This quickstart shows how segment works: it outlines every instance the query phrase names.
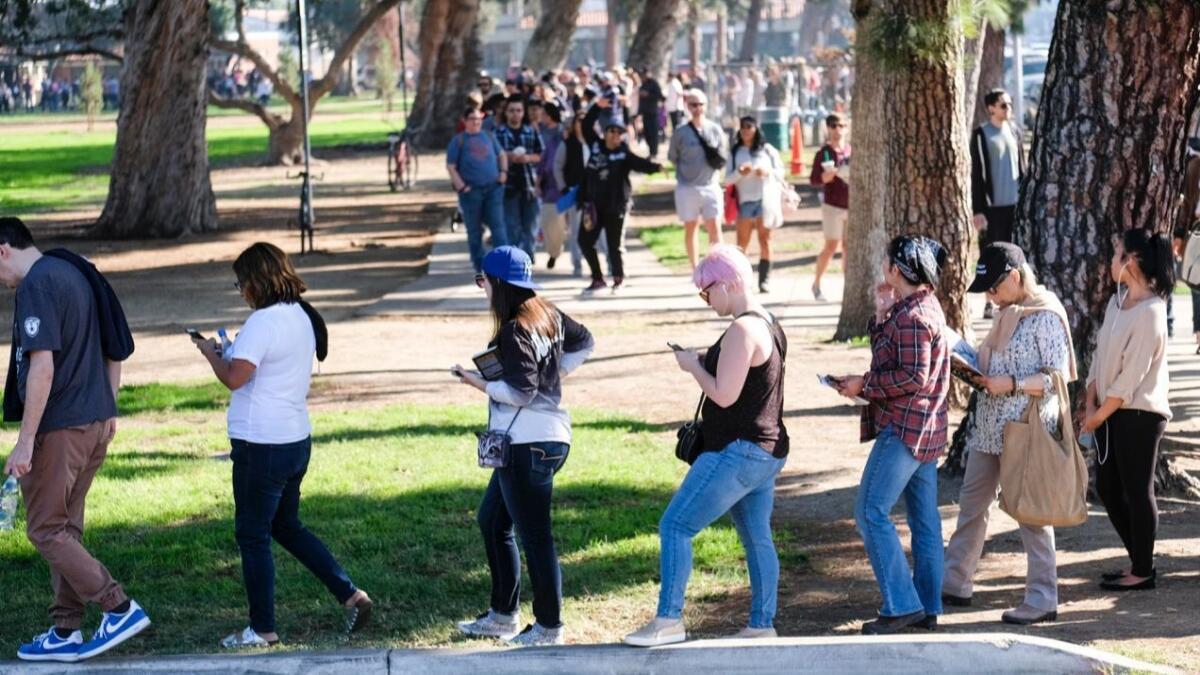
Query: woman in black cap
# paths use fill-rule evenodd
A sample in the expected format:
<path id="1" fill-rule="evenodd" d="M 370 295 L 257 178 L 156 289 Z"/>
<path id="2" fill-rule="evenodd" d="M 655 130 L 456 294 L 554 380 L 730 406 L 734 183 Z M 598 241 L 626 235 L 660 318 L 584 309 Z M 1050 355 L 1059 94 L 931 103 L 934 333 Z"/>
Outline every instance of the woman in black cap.
<path id="1" fill-rule="evenodd" d="M 972 601 L 973 579 L 985 540 L 990 510 L 997 498 L 1005 427 L 1024 418 L 1032 396 L 1041 398 L 1040 412 L 1043 424 L 1051 434 L 1059 434 L 1059 403 L 1054 384 L 1044 370 L 1059 371 L 1068 382 L 1076 380 L 1075 358 L 1066 312 L 1057 296 L 1038 284 L 1020 248 L 1008 242 L 992 243 L 983 250 L 975 278 L 967 292 L 986 294 L 987 300 L 998 308 L 992 327 L 978 351 L 977 369 L 984 375 L 974 383 L 980 391 L 968 431 L 966 473 L 960 490 L 958 523 L 946 549 L 942 599 L 945 605 L 969 606 Z M 1057 619 L 1057 583 L 1054 528 L 1020 523 L 1019 529 L 1028 564 L 1024 602 L 1001 616 L 1005 623 L 1025 625 Z"/>
<path id="2" fill-rule="evenodd" d="M 581 365 L 592 351 L 594 341 L 588 330 L 535 293 L 530 256 L 514 246 L 501 246 L 488 253 L 483 262 L 484 274 L 480 284 L 487 294 L 494 325 L 491 343 L 503 371 L 491 381 L 456 364 L 450 372 L 489 397 L 489 433 L 508 436 L 509 454 L 506 464 L 494 469 L 477 515 L 486 550 L 492 585 L 490 608 L 474 620 L 459 622 L 459 629 L 468 636 L 509 638 L 514 645 L 527 646 L 564 644 L 564 633 L 561 618 L 561 574 L 551 528 L 551 499 L 554 476 L 566 462 L 571 440 L 570 417 L 561 406 L 561 379 Z M 514 526 L 524 548 L 534 593 L 533 610 L 537 622 L 519 630 L 520 554 L 513 536 Z"/>

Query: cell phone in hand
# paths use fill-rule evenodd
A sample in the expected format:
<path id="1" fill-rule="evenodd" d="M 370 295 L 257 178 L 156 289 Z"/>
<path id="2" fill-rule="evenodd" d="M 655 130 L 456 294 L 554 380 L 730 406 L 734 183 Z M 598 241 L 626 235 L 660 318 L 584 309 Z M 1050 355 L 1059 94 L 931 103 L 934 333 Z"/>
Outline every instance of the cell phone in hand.
<path id="1" fill-rule="evenodd" d="M 191 328 L 186 328 L 185 331 L 192 339 L 203 341 L 206 339 L 197 329 Z"/>
<path id="2" fill-rule="evenodd" d="M 669 341 L 667 343 L 670 348 L 674 351 L 678 352 L 679 351 L 684 351 L 684 348 L 673 342 Z"/>

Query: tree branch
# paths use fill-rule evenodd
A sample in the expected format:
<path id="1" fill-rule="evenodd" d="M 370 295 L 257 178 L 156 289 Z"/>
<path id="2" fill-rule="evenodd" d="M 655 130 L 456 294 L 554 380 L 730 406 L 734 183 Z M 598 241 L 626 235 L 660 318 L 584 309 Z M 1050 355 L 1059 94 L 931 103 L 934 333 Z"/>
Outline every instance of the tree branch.
<path id="1" fill-rule="evenodd" d="M 255 115 L 261 119 L 272 132 L 283 125 L 283 121 L 280 115 L 272 113 L 259 103 L 250 100 L 224 97 L 211 88 L 208 91 L 208 103 L 217 107 L 225 109 L 238 109 Z"/>
<path id="2" fill-rule="evenodd" d="M 318 80 L 312 82 L 310 94 L 310 105 L 333 89 L 340 77 L 343 67 L 367 32 L 384 14 L 400 4 L 401 0 L 382 0 L 373 6 L 359 21 L 353 30 L 337 49 L 324 76 Z"/>
<path id="3" fill-rule="evenodd" d="M 50 60 L 67 56 L 84 55 L 98 55 L 120 63 L 124 60 L 123 56 L 110 49 L 88 44 L 43 51 L 31 51 L 19 46 L 14 49 L 13 55 L 37 61 Z"/>
<path id="4" fill-rule="evenodd" d="M 212 48 L 240 56 L 251 61 L 262 75 L 272 82 L 277 93 L 295 107 L 301 105 L 300 97 L 286 80 L 282 78 L 276 70 L 270 66 L 263 56 L 244 42 L 235 42 L 226 40 L 210 39 L 209 43 Z"/>

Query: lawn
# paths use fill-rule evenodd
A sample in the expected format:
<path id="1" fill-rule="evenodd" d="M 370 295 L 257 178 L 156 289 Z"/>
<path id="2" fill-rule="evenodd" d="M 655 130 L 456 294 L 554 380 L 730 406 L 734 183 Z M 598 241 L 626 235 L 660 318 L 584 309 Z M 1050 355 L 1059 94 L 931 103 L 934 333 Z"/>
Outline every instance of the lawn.
<path id="1" fill-rule="evenodd" d="M 441 645 L 459 641 L 453 622 L 486 609 L 489 575 L 473 515 L 490 473 L 474 466 L 472 433 L 485 419 L 481 406 L 399 406 L 314 414 L 314 455 L 304 489 L 303 517 L 376 601 L 376 619 L 355 646 Z M 233 520 L 223 413 L 228 397 L 217 385 L 177 386 L 150 385 L 123 389 L 121 430 L 90 494 L 85 542 L 149 612 L 155 628 L 121 653 L 214 652 L 218 638 L 247 624 Z M 563 564 L 564 616 L 571 642 L 613 641 L 651 615 L 657 598 L 658 543 L 656 523 L 686 468 L 672 457 L 670 433 L 632 419 L 586 410 L 575 415 L 575 445 L 555 485 L 555 534 Z M 21 533 L 0 534 L 0 588 L 6 589 L 5 621 L 0 624 L 0 660 L 12 654 L 19 642 L 48 626 L 45 610 L 51 598 L 47 568 Z M 341 610 L 316 580 L 277 547 L 277 609 L 280 635 L 288 647 L 329 648 L 340 646 Z M 747 586 L 744 554 L 727 519 L 702 533 L 696 540 L 695 568 L 689 589 L 689 613 L 701 612 Z M 780 526 L 777 534 L 784 573 L 801 573 L 807 565 L 795 534 Z M 84 626 L 94 629 L 99 615 L 93 607 Z M 522 613 L 531 621 L 527 582 Z"/>
<path id="2" fill-rule="evenodd" d="M 662 264 L 675 272 L 685 271 L 690 267 L 685 245 L 682 225 L 672 223 L 667 225 L 640 229 L 638 234 L 642 241 Z"/>
<path id="3" fill-rule="evenodd" d="M 48 125 L 43 133 L 0 134 L 0 211 L 28 213 L 102 202 L 108 190 L 107 167 L 112 159 L 116 131 L 111 126 L 91 132 L 74 131 L 62 126 Z M 330 116 L 324 106 L 319 106 L 311 126 L 311 142 L 315 149 L 372 143 L 386 145 L 386 134 L 402 125 L 403 117 L 397 113 L 388 118 L 381 113 L 355 112 Z M 210 161 L 214 167 L 254 161 L 266 155 L 268 131 L 258 118 L 243 114 L 244 121 L 237 124 L 210 125 L 207 135 Z M 6 119 L 24 119 L 17 115 Z M 368 102 L 356 102 L 360 107 Z"/>

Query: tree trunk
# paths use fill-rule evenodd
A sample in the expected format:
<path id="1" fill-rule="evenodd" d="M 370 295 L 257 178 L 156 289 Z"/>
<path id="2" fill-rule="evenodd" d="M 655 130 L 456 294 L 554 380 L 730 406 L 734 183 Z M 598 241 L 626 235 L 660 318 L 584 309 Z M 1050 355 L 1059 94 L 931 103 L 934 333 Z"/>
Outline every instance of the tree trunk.
<path id="1" fill-rule="evenodd" d="M 1004 87 L 1004 45 L 1006 37 L 1006 30 L 994 27 L 989 24 L 986 29 L 978 74 L 975 96 L 971 109 L 973 113 L 969 119 L 969 130 L 988 121 L 988 112 L 983 100 L 984 95 L 991 90 Z"/>
<path id="2" fill-rule="evenodd" d="M 610 68 L 621 62 L 620 55 L 620 45 L 621 25 L 616 18 L 619 14 L 620 0 L 607 0 L 607 14 L 608 20 L 606 25 L 605 42 L 605 65 Z"/>
<path id="3" fill-rule="evenodd" d="M 757 51 L 757 41 L 761 16 L 764 4 L 763 0 L 751 0 L 747 13 L 742 41 L 738 58 L 739 62 L 754 62 Z"/>
<path id="4" fill-rule="evenodd" d="M 717 20 L 715 40 L 715 59 L 717 64 L 725 65 L 728 60 L 728 7 L 724 3 L 717 6 Z"/>
<path id="5" fill-rule="evenodd" d="M 701 17 L 699 0 L 689 0 L 688 13 L 688 43 L 689 63 L 693 77 L 699 74 L 701 66 L 700 59 L 701 35 Z"/>
<path id="6" fill-rule="evenodd" d="M 205 129 L 206 116 L 205 71 L 209 22 L 206 0 L 179 0 L 167 3 L 151 0 L 129 0 L 125 10 L 125 55 L 121 76 L 121 106 L 108 195 L 102 214 L 91 230 L 98 236 L 115 238 L 174 237 L 217 229 L 218 222 L 215 199 L 210 180 Z"/>
<path id="7" fill-rule="evenodd" d="M 292 166 L 303 163 L 303 126 L 301 122 L 302 104 L 292 105 L 292 112 L 289 120 L 276 126 L 269 128 L 267 163 L 274 165 Z"/>
<path id="8" fill-rule="evenodd" d="M 679 12 L 683 4 L 683 0 L 659 0 L 646 4 L 639 19 L 637 28 L 628 56 L 628 65 L 635 68 L 644 68 L 661 82 L 665 82 L 679 20 Z"/>
<path id="9" fill-rule="evenodd" d="M 836 4 L 841 0 L 808 0 L 805 4 L 801 16 L 799 34 L 799 43 L 801 55 L 811 56 L 814 48 L 825 44 L 829 25 L 837 10 Z"/>
<path id="10" fill-rule="evenodd" d="M 854 163 L 851 175 L 851 196 L 848 225 L 844 243 L 844 274 L 845 284 L 842 307 L 835 336 L 835 340 L 846 340 L 866 334 L 868 323 L 874 312 L 873 288 L 881 281 L 881 266 L 887 242 L 883 209 L 890 183 L 887 138 L 894 117 L 889 113 L 889 96 L 893 89 L 887 81 L 895 75 L 881 66 L 866 49 L 857 49 L 854 54 L 855 80 L 852 102 L 853 146 L 856 156 L 869 160 Z M 857 35 L 868 35 L 880 13 L 878 0 L 856 0 L 853 10 Z"/>
<path id="11" fill-rule="evenodd" d="M 980 65 L 986 40 L 987 24 L 986 20 L 981 23 L 975 37 L 964 39 L 963 48 L 963 61 L 964 83 L 962 103 L 960 107 L 967 127 L 970 130 L 978 92 L 980 69 Z"/>
<path id="12" fill-rule="evenodd" d="M 561 67 L 566 59 L 575 30 L 582 0 L 543 0 L 541 16 L 524 54 L 523 64 L 538 73 Z"/>
<path id="13" fill-rule="evenodd" d="M 415 98 L 408 122 L 410 128 L 419 131 L 418 142 L 424 148 L 443 148 L 453 134 L 467 95 L 474 86 L 476 73 L 481 59 L 479 34 L 480 10 L 479 0 L 427 0 L 421 22 L 420 39 L 420 67 Z"/>

